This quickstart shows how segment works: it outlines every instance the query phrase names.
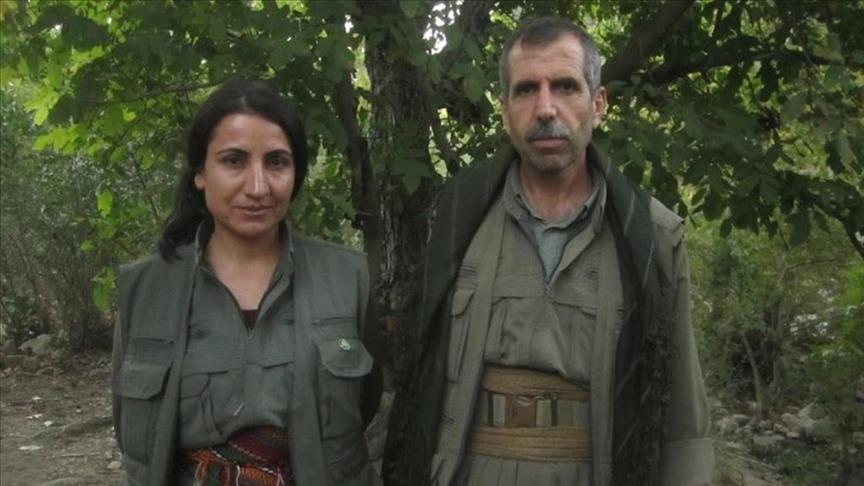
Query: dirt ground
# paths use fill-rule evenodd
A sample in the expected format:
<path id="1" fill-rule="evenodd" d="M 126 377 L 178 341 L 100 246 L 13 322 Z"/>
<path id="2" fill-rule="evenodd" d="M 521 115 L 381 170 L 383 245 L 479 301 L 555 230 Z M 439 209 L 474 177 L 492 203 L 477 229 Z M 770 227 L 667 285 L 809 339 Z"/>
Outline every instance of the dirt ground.
<path id="1" fill-rule="evenodd" d="M 87 485 L 99 486 L 121 484 L 123 479 L 112 430 L 109 379 L 109 356 L 104 354 L 78 356 L 45 368 L 36 373 L 6 369 L 0 371 L 0 486 L 56 486 Z"/>
<path id="2" fill-rule="evenodd" d="M 123 476 L 119 452 L 116 447 L 112 430 L 109 379 L 109 354 L 89 354 L 61 360 L 34 373 L 17 369 L 0 369 L 0 486 L 68 486 L 77 485 L 102 486 L 122 484 Z M 777 486 L 788 483 L 744 453 L 718 444 L 722 465 L 714 482 L 719 485 Z"/>

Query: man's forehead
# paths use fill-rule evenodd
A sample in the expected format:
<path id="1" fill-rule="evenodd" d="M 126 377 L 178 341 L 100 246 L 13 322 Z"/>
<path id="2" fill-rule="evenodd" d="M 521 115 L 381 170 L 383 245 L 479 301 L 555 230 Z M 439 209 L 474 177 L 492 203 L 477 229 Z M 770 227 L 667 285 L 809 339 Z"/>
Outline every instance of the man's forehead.
<path id="1" fill-rule="evenodd" d="M 579 39 L 573 35 L 565 34 L 549 42 L 539 43 L 524 43 L 520 41 L 515 43 L 508 56 L 510 63 L 526 59 L 543 58 L 566 57 L 574 58 L 581 63 L 584 54 L 584 50 Z"/>
<path id="2" fill-rule="evenodd" d="M 581 72 L 584 64 L 584 51 L 578 38 L 569 34 L 564 34 L 550 42 L 524 44 L 520 42 L 515 43 L 508 56 L 508 66 L 511 76 L 530 77 L 549 71 L 574 71 Z"/>

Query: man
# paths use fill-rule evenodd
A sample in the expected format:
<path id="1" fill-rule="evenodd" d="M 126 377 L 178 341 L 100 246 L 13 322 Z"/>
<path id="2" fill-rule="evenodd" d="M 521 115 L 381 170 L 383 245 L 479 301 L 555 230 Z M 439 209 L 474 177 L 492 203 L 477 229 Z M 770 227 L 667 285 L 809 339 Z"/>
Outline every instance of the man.
<path id="1" fill-rule="evenodd" d="M 682 243 L 682 220 L 627 181 L 589 141 L 606 110 L 606 92 L 600 84 L 600 61 L 596 46 L 586 32 L 562 19 L 542 18 L 519 28 L 505 44 L 500 62 L 502 118 L 511 143 L 489 163 L 479 163 L 453 180 L 442 192 L 412 321 L 420 328 L 409 330 L 402 387 L 394 405 L 383 472 L 389 484 L 492 485 L 690 485 L 710 483 L 714 462 L 704 390 L 690 322 L 688 266 Z"/>

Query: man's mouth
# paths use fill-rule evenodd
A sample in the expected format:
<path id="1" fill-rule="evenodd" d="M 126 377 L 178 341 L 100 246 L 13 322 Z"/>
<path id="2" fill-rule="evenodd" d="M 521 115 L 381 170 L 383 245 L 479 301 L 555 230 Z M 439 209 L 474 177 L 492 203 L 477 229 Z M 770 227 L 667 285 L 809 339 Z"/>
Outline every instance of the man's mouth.
<path id="1" fill-rule="evenodd" d="M 529 143 L 533 146 L 542 149 L 556 149 L 562 147 L 566 142 L 566 138 L 554 137 L 534 137 L 529 139 Z"/>

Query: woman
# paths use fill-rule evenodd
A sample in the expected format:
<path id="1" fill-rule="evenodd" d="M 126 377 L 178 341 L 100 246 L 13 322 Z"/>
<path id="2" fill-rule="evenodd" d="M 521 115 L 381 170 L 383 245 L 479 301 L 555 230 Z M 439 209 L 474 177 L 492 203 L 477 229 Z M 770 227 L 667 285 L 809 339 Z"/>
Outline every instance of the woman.
<path id="1" fill-rule="evenodd" d="M 371 373 L 374 361 L 361 340 L 363 329 L 372 327 L 366 316 L 369 289 L 367 264 L 361 253 L 296 234 L 284 221 L 307 173 L 307 142 L 297 111 L 263 81 L 229 81 L 212 94 L 199 109 L 189 133 L 186 168 L 181 177 L 174 206 L 159 243 L 159 254 L 121 267 L 119 282 L 119 319 L 115 334 L 112 381 L 115 428 L 129 484 L 356 485 L 376 484 L 378 480 L 369 464 L 363 430 L 373 413 L 380 393 L 379 373 Z"/>

